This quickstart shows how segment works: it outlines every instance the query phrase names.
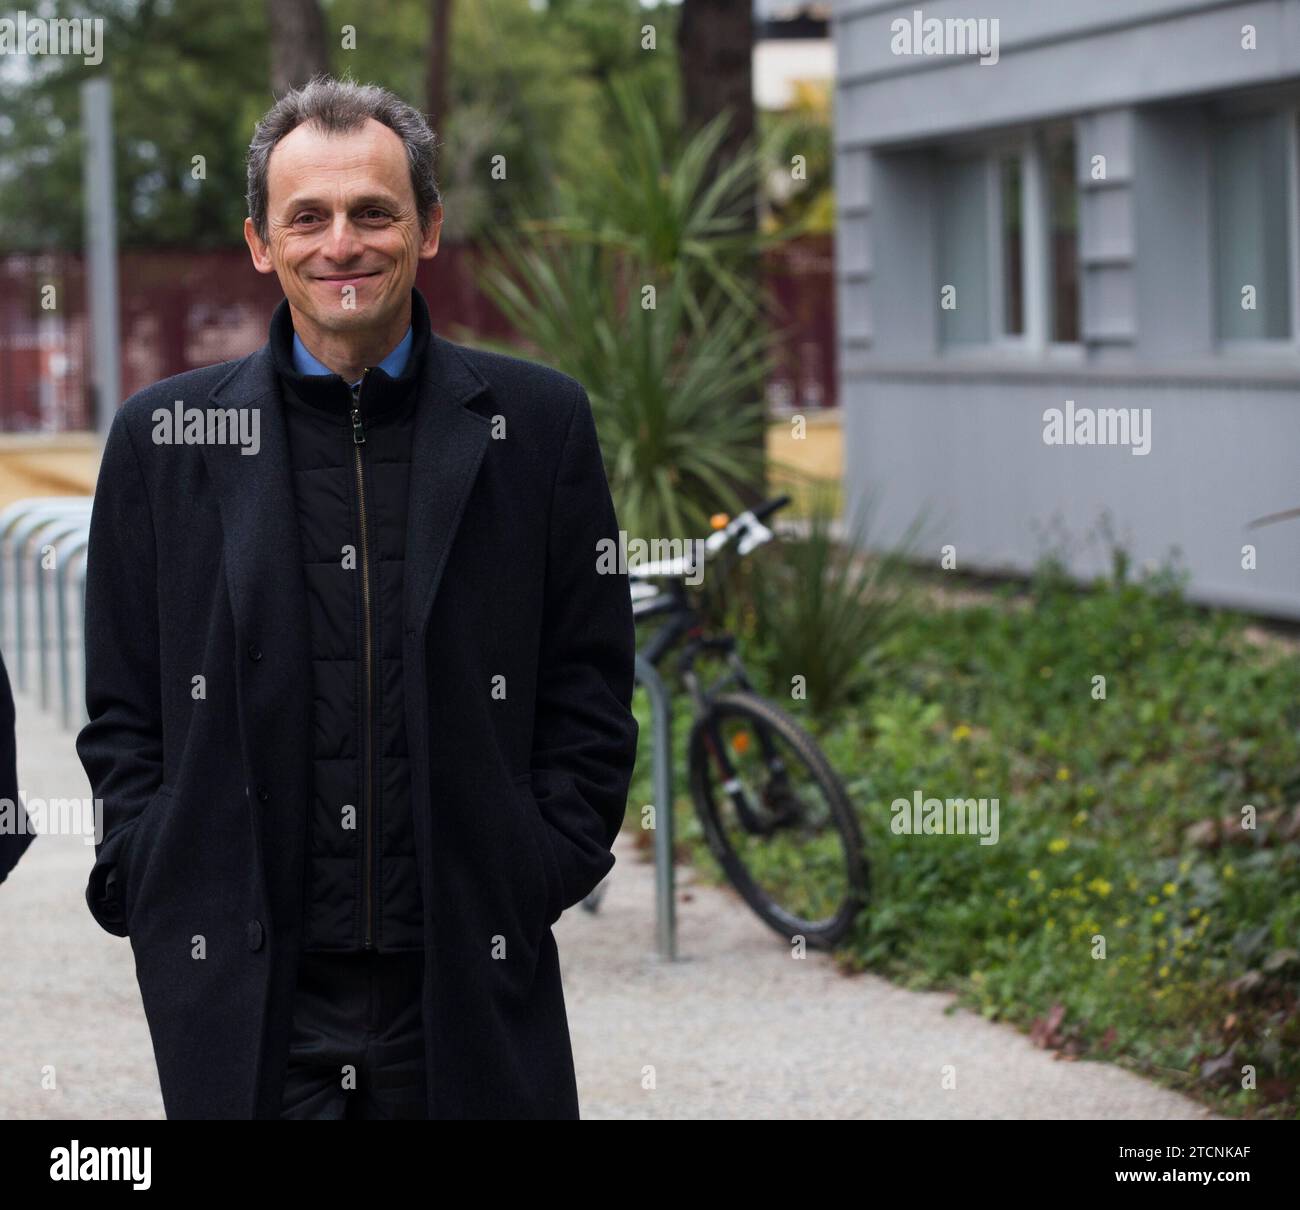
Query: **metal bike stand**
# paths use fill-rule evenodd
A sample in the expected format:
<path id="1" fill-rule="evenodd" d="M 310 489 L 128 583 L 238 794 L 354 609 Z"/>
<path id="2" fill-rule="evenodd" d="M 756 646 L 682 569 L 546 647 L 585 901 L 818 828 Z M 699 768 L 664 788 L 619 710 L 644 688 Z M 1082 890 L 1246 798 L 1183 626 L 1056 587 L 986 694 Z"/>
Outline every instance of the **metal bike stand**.
<path id="1" fill-rule="evenodd" d="M 81 641 L 78 645 L 81 668 L 84 676 L 84 636 L 85 594 L 85 557 L 88 547 L 89 531 L 88 526 L 73 536 L 73 543 L 60 559 L 57 572 L 58 584 L 56 597 L 58 625 L 60 640 L 60 714 L 62 729 L 69 730 L 72 725 L 70 675 L 70 663 L 73 644 L 70 635 L 67 602 L 69 590 L 70 568 L 76 567 L 76 584 L 79 593 L 78 630 Z M 84 688 L 80 695 L 82 721 L 88 721 L 85 712 Z"/>
<path id="2" fill-rule="evenodd" d="M 652 775 L 654 796 L 657 946 L 660 956 L 669 961 L 676 961 L 675 899 L 673 853 L 673 823 L 671 707 L 669 690 L 653 665 L 638 653 L 635 660 L 635 678 L 646 690 L 652 706 Z"/>
<path id="3" fill-rule="evenodd" d="M 38 702 L 42 710 L 48 710 L 50 702 L 50 630 L 47 599 L 47 570 L 42 549 L 38 547 L 29 557 L 32 561 L 32 568 L 37 591 L 37 602 L 36 606 L 39 684 Z M 44 545 L 52 546 L 55 556 L 54 568 L 56 581 L 62 583 L 58 573 L 63 554 L 62 547 L 67 539 L 87 530 L 86 521 L 64 519 L 58 522 L 51 531 L 46 533 Z M 58 644 L 61 652 L 67 648 L 66 610 L 58 613 Z"/>

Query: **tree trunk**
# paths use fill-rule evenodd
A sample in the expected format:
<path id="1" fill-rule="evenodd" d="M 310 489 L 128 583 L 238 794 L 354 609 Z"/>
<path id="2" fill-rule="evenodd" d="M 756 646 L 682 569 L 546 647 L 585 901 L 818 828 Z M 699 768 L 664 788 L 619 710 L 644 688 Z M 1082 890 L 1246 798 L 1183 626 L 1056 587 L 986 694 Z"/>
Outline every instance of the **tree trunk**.
<path id="1" fill-rule="evenodd" d="M 266 0 L 271 52 L 271 85 L 274 96 L 279 97 L 292 88 L 303 86 L 313 75 L 329 72 L 329 62 L 323 13 L 317 0 Z"/>
<path id="2" fill-rule="evenodd" d="M 736 157 L 744 143 L 753 138 L 755 131 L 752 73 L 753 40 L 752 0 L 683 0 L 677 34 L 684 124 L 688 133 L 695 131 L 725 109 L 731 110 L 728 130 L 715 153 L 711 177 Z M 762 296 L 762 270 L 756 247 L 758 228 L 757 182 L 754 190 L 730 203 L 730 212 L 743 219 L 742 230 L 754 234 L 754 252 L 733 267 L 739 276 L 753 283 L 752 298 Z M 764 487 L 762 481 L 736 485 L 743 499 L 751 505 L 763 499 Z M 760 450 L 766 449 L 762 431 L 758 439 Z"/>
<path id="3" fill-rule="evenodd" d="M 732 116 L 727 135 L 717 149 L 718 166 L 734 159 L 742 143 L 753 136 L 755 128 L 752 75 L 753 35 L 751 0 L 683 0 L 678 30 L 678 48 L 681 73 L 684 126 L 691 133 L 729 106 Z M 751 197 L 739 210 L 749 216 L 749 226 L 757 230 L 757 197 Z"/>
<path id="4" fill-rule="evenodd" d="M 430 0 L 431 33 L 428 56 L 427 93 L 427 117 L 432 128 L 441 142 L 449 106 L 449 85 L 448 66 L 451 13 L 453 0 Z M 435 165 L 438 158 L 435 150 Z"/>

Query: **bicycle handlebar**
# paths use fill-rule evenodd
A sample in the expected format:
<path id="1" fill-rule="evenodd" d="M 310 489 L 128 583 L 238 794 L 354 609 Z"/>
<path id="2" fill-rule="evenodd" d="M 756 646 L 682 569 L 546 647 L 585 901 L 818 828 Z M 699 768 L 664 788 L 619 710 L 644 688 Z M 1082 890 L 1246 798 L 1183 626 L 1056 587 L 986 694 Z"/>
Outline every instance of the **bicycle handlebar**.
<path id="1" fill-rule="evenodd" d="M 769 500 L 739 514 L 703 541 L 704 559 L 715 557 L 735 540 L 739 555 L 744 556 L 773 537 L 772 533 L 763 524 L 763 520 L 790 502 L 787 494 Z M 686 557 L 643 565 L 631 570 L 631 579 L 635 581 L 664 576 L 679 578 L 696 569 L 694 564 Z M 651 608 L 651 600 L 637 602 L 643 611 Z"/>
<path id="2" fill-rule="evenodd" d="M 755 519 L 761 522 L 767 517 L 790 502 L 790 497 L 787 493 L 767 501 L 750 510 Z"/>

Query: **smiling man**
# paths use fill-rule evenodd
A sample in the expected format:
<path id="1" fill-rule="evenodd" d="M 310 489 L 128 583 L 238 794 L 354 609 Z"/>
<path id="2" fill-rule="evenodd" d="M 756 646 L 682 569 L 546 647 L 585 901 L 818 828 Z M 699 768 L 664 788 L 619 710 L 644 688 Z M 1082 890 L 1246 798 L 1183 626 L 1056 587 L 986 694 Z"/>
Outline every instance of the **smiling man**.
<path id="1" fill-rule="evenodd" d="M 125 401 L 108 435 L 91 523 L 86 602 L 88 720 L 77 745 L 106 820 L 86 894 L 91 912 L 107 931 L 130 938 L 168 1117 L 574 1118 L 579 1110 L 553 923 L 609 872 L 635 758 L 638 727 L 630 709 L 635 644 L 627 574 L 598 567 L 597 551 L 619 534 L 588 397 L 577 380 L 535 363 L 457 345 L 433 333 L 415 269 L 437 253 L 443 212 L 432 168 L 435 138 L 419 112 L 377 88 L 321 78 L 281 99 L 260 122 L 249 150 L 246 238 L 257 271 L 276 274 L 284 292 L 263 347 L 245 359 L 168 378 Z M 180 405 L 257 414 L 261 440 L 255 457 L 232 441 L 165 443 L 152 438 L 155 413 Z"/>

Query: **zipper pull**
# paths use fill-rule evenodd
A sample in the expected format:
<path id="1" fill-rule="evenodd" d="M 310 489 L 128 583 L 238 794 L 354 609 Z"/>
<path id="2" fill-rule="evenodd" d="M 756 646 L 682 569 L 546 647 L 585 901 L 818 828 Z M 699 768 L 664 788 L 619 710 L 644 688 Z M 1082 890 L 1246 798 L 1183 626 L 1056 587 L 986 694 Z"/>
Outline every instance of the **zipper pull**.
<path id="1" fill-rule="evenodd" d="M 363 427 L 359 405 L 361 394 L 364 388 L 365 378 L 369 368 L 364 368 L 361 380 L 353 391 L 354 406 L 351 414 L 354 444 L 359 445 L 364 444 L 366 439 Z"/>

